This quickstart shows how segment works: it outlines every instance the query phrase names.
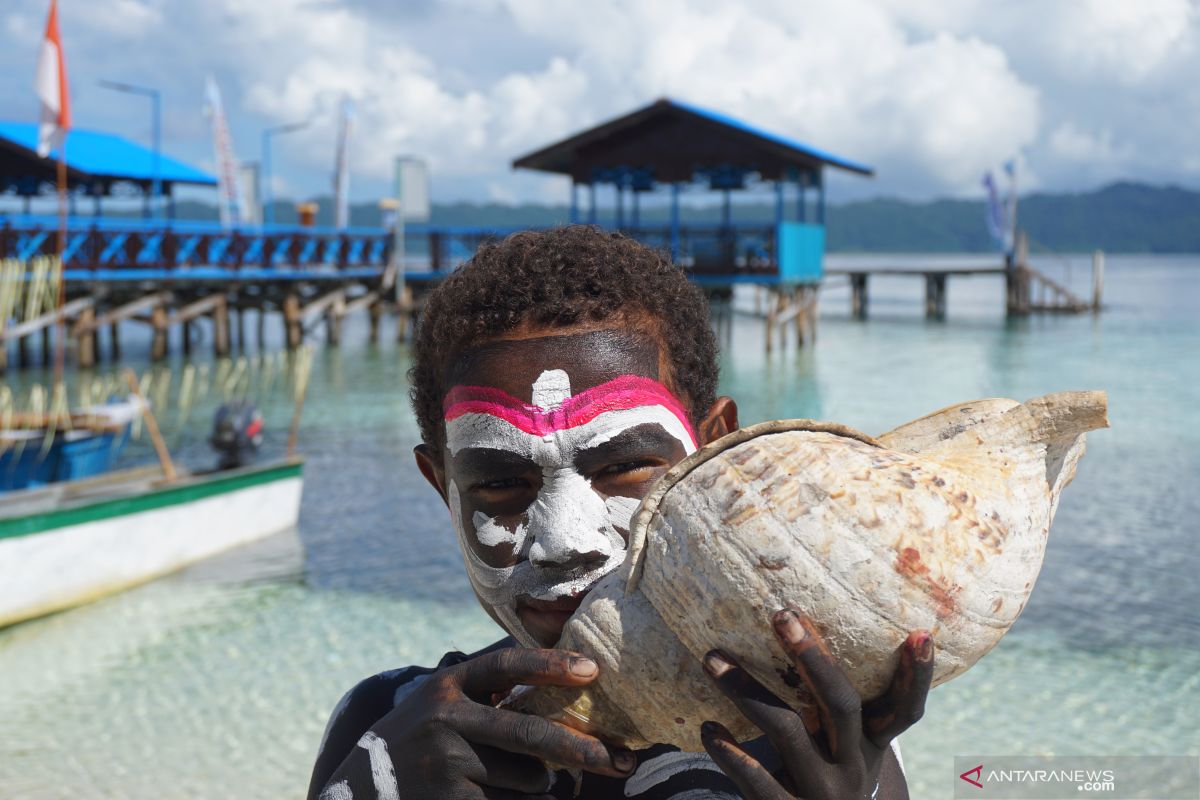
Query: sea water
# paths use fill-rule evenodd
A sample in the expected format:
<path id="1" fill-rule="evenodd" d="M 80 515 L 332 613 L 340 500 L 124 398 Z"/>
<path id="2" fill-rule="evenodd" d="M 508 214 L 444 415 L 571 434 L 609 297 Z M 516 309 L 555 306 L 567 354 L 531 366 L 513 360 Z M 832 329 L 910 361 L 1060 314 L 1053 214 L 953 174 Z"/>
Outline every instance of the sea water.
<path id="1" fill-rule="evenodd" d="M 1076 479 L 1063 498 L 1041 575 L 1025 613 L 1002 643 L 969 673 L 931 693 L 925 718 L 901 740 L 914 798 L 950 797 L 955 754 L 1200 755 L 1200 397 L 1200 257 L 1108 257 L 1104 313 L 1005 321 L 999 278 L 950 278 L 948 320 L 923 320 L 923 281 L 907 277 L 873 279 L 869 322 L 850 320 L 848 290 L 835 279 L 822 292 L 822 317 L 816 346 L 763 352 L 760 321 L 738 317 L 723 353 L 722 390 L 738 399 L 743 423 L 792 416 L 825 418 L 876 433 L 954 402 L 985 396 L 1030 397 L 1070 388 L 1108 390 L 1112 429 L 1092 434 Z M 346 689 L 365 675 L 405 664 L 434 662 L 444 651 L 478 649 L 501 635 L 471 596 L 444 506 L 415 469 L 411 451 L 418 433 L 407 402 L 408 349 L 391 343 L 368 347 L 364 329 L 349 324 L 341 350 L 318 349 L 300 444 L 308 462 L 300 529 L 220 557 L 179 574 L 81 608 L 0 631 L 0 798 L 273 798 L 302 796 L 328 713 Z M 164 408 L 164 428 L 183 461 L 204 465 L 208 406 L 180 416 Z M 833 265 L 987 264 L 987 258 L 862 256 L 830 259 Z M 1086 292 L 1088 258 L 1043 259 L 1037 264 Z M 268 402 L 272 453 L 281 450 L 288 405 L 279 398 Z M 130 460 L 148 456 L 145 441 L 135 444 Z M 127 357 L 139 359 L 138 345 L 127 343 Z"/>

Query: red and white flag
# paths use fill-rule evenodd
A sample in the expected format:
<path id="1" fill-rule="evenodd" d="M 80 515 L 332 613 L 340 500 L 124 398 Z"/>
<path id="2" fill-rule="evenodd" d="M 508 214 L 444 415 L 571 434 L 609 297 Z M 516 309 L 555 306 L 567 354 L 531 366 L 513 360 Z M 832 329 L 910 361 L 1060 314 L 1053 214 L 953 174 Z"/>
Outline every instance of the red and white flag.
<path id="1" fill-rule="evenodd" d="M 71 123 L 67 74 L 59 29 L 56 0 L 51 1 L 45 36 L 38 57 L 34 88 L 40 102 L 41 110 L 37 148 L 39 156 L 46 157 L 54 147 L 61 147 Z"/>

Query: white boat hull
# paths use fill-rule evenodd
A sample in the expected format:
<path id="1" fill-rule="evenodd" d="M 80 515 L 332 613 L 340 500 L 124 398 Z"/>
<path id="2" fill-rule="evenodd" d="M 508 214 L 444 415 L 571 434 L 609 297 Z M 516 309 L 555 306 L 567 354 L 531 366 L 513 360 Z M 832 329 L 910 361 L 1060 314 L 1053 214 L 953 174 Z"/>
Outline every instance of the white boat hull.
<path id="1" fill-rule="evenodd" d="M 293 527 L 297 523 L 302 489 L 299 463 L 201 477 L 122 498 L 109 498 L 14 519 L 0 519 L 0 626 L 75 606 L 170 573 L 221 552 Z"/>

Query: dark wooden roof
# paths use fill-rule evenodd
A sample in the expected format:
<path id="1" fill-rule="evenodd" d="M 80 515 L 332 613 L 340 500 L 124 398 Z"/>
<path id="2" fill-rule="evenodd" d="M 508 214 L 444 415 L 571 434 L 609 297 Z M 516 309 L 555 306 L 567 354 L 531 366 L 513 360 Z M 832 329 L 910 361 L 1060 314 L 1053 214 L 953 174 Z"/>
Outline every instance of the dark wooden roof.
<path id="1" fill-rule="evenodd" d="M 794 171 L 813 173 L 828 165 L 868 176 L 874 173 L 870 167 L 748 125 L 730 117 L 681 102 L 663 98 L 647 106 L 574 135 L 515 160 L 512 166 L 569 175 L 578 183 L 608 182 L 608 176 L 624 170 L 649 175 L 660 182 L 690 181 L 698 171 L 721 167 L 734 167 L 754 171 L 769 180 L 785 177 Z"/>

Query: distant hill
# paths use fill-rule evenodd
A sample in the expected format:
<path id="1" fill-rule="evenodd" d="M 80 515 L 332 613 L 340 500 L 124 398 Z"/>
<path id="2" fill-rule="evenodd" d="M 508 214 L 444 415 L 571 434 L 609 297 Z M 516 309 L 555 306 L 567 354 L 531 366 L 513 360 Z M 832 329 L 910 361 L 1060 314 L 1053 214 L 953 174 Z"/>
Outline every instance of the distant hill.
<path id="1" fill-rule="evenodd" d="M 1173 186 L 1159 187 L 1122 181 L 1091 192 L 1068 194 L 1036 193 L 1021 198 L 1018 214 L 1020 225 L 1029 233 L 1032 249 L 1068 252 L 1102 249 L 1113 252 L 1200 252 L 1200 192 Z M 984 224 L 984 202 L 968 200 L 940 200 L 920 202 L 883 198 L 832 205 L 827 212 L 828 246 L 833 252 L 988 252 L 995 249 Z M 530 204 L 518 205 L 457 203 L 433 205 L 432 223 L 486 227 L 541 226 L 565 223 L 569 215 L 568 207 Z M 359 204 L 351 208 L 351 225 L 380 225 L 380 213 L 376 204 Z M 735 219 L 768 221 L 774 217 L 771 204 L 735 206 Z M 180 218 L 216 219 L 215 207 L 201 203 L 180 202 L 178 212 Z M 715 206 L 686 211 L 686 220 L 717 221 L 720 210 Z M 275 203 L 275 220 L 288 223 L 297 219 L 294 205 L 289 202 Z M 328 196 L 314 199 L 319 204 L 318 224 L 332 223 L 332 201 Z M 644 212 L 644 223 L 666 222 L 662 209 Z"/>

